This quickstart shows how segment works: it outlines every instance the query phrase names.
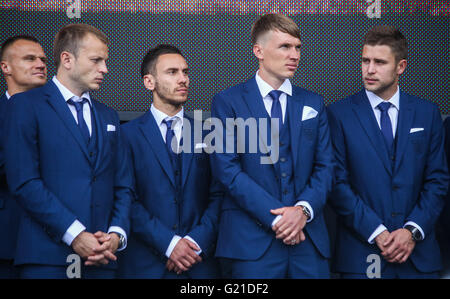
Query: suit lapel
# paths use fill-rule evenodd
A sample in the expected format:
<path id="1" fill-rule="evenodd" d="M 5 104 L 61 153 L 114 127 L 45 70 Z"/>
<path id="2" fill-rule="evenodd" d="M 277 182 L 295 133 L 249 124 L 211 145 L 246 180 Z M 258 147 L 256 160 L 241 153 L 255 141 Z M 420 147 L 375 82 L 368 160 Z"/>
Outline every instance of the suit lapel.
<path id="1" fill-rule="evenodd" d="M 397 136 L 396 156 L 395 169 L 397 170 L 400 164 L 410 134 L 410 130 L 412 126 L 412 123 L 414 114 L 414 110 L 413 101 L 403 93 L 400 91 L 400 106 L 398 120 L 396 138 Z"/>
<path id="2" fill-rule="evenodd" d="M 260 141 L 260 145 L 266 148 L 263 150 L 269 154 L 269 149 L 268 145 L 269 139 L 271 144 L 273 143 L 271 132 L 271 120 L 270 116 L 265 108 L 264 103 L 257 85 L 255 77 L 251 78 L 253 79 L 248 80 L 245 84 L 243 91 L 243 97 L 246 104 L 251 113 L 251 116 L 255 118 L 257 123 L 258 131 L 258 136 Z M 267 136 L 262 137 L 262 133 L 264 133 L 259 124 L 259 119 L 266 119 L 267 127 Z M 262 147 L 260 150 L 263 151 Z M 274 165 L 274 163 L 271 164 Z"/>
<path id="3" fill-rule="evenodd" d="M 304 104 L 304 100 L 301 94 L 300 90 L 293 86 L 293 97 L 287 96 L 287 104 L 286 111 L 287 111 L 290 130 L 290 135 L 291 141 L 290 139 L 292 149 L 292 153 L 294 165 L 297 165 L 297 162 L 299 150 L 299 144 L 301 144 L 302 130 L 302 122 L 301 117 L 303 110 Z"/>
<path id="4" fill-rule="evenodd" d="M 47 102 L 51 105 L 62 121 L 68 130 L 75 139 L 88 160 L 89 160 L 88 156 L 89 157 L 86 143 L 83 138 L 80 130 L 61 93 L 53 82 L 49 81 L 46 86 L 45 93 L 47 97 Z"/>
<path id="5" fill-rule="evenodd" d="M 392 165 L 390 161 L 389 162 L 389 157 L 381 131 L 377 123 L 373 110 L 367 97 L 364 90 L 359 93 L 358 97 L 354 100 L 354 104 L 353 108 L 356 115 L 360 123 L 363 128 L 369 139 L 383 163 L 388 173 L 392 175 Z"/>
<path id="6" fill-rule="evenodd" d="M 172 184 L 176 186 L 174 175 L 174 172 L 166 146 L 162 137 L 161 132 L 150 110 L 149 109 L 143 117 L 140 122 L 139 127 L 142 133 L 149 144 L 160 164 L 163 170 L 169 178 Z"/>
<path id="7" fill-rule="evenodd" d="M 188 138 L 190 141 L 190 149 L 189 147 L 190 152 L 185 153 L 184 150 L 181 154 L 182 158 L 182 164 L 181 168 L 182 172 L 182 176 L 181 187 L 183 187 L 187 179 L 187 177 L 189 173 L 194 155 L 194 150 L 195 146 L 194 139 L 194 132 L 195 120 L 192 119 L 185 116 L 185 118 L 183 122 L 183 128 L 182 133 L 183 143 L 187 141 Z M 190 127 L 190 134 L 188 134 L 187 126 L 186 122 L 190 123 L 189 129 Z"/>
<path id="8" fill-rule="evenodd" d="M 97 142 L 97 147 L 98 153 L 95 165 L 96 170 L 100 165 L 99 166 L 100 161 L 104 161 L 103 160 L 104 155 L 109 154 L 109 151 L 108 153 L 104 152 L 104 148 L 106 136 L 105 135 L 106 126 L 104 126 L 105 122 L 97 106 L 98 104 L 96 101 L 91 99 L 92 104 L 91 115 L 92 113 L 91 122 L 93 118 L 95 121 L 95 127 L 92 128 L 96 130 Z"/>

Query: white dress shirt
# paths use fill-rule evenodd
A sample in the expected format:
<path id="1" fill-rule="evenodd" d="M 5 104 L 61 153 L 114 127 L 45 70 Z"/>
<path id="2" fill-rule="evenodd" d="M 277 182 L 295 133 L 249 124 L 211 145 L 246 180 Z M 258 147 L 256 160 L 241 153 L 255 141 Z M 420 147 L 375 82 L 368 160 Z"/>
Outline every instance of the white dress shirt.
<path id="1" fill-rule="evenodd" d="M 393 137 L 395 138 L 397 129 L 399 109 L 400 109 L 400 98 L 399 87 L 396 92 L 388 101 L 392 104 L 388 110 L 388 114 L 391 121 L 393 133 Z M 380 129 L 381 131 L 381 111 L 377 106 L 381 103 L 386 101 L 384 100 L 372 92 L 367 90 L 365 90 L 366 93 Z M 371 244 L 373 244 L 376 237 L 380 234 L 387 229 L 382 223 L 377 228 L 372 234 L 367 241 Z M 410 221 L 403 226 L 410 225 L 418 228 L 423 238 L 426 237 L 421 227 L 414 222 Z"/>
<path id="2" fill-rule="evenodd" d="M 83 99 L 81 98 L 86 98 L 88 101 L 89 105 L 83 105 L 83 117 L 85 121 L 89 131 L 90 136 L 92 136 L 91 112 L 92 103 L 90 97 L 89 92 L 87 92 L 83 93 L 81 97 L 79 97 L 74 94 L 57 80 L 56 76 L 54 76 L 52 80 L 58 88 L 60 91 L 70 110 L 77 124 L 78 124 L 77 112 L 75 106 L 68 103 L 67 102 L 74 97 L 75 97 L 74 102 L 79 102 Z"/>
<path id="3" fill-rule="evenodd" d="M 266 110 L 269 116 L 271 115 L 271 111 L 273 100 L 269 94 L 274 89 L 266 82 L 259 76 L 259 70 L 255 77 L 257 85 L 262 97 L 264 104 Z M 292 96 L 292 85 L 289 79 L 285 79 L 285 80 L 282 84 L 278 89 L 279 91 L 283 91 L 279 98 L 280 103 L 282 112 L 283 124 L 284 122 L 286 113 L 287 105 L 287 95 Z M 295 206 L 301 205 L 306 207 L 310 211 L 311 215 L 310 219 L 306 221 L 308 222 L 312 221 L 314 217 L 314 212 L 311 206 L 308 202 L 304 201 L 300 201 L 295 204 Z M 272 227 L 281 219 L 282 215 L 278 215 L 272 222 Z"/>
<path id="4" fill-rule="evenodd" d="M 82 232 L 86 230 L 86 228 L 79 220 L 75 220 L 65 233 L 62 238 L 63 242 L 70 246 L 75 238 Z M 77 95 L 74 94 L 57 80 L 56 75 L 51 79 L 55 84 L 61 93 L 69 108 L 77 124 L 78 124 L 78 121 L 76 109 L 73 105 L 67 103 L 68 100 L 72 98 Z M 83 105 L 83 116 L 87 126 L 89 130 L 90 135 L 92 135 L 91 115 L 91 111 L 90 107 L 92 104 L 89 93 L 85 92 L 77 101 L 81 101 L 81 98 L 87 98 L 89 105 Z M 112 226 L 108 229 L 108 233 L 114 232 L 121 235 L 125 237 L 124 243 L 122 247 L 117 249 L 120 251 L 126 248 L 127 240 L 127 236 L 124 230 L 117 226 Z"/>
<path id="5" fill-rule="evenodd" d="M 11 96 L 9 94 L 7 90 L 5 93 L 7 100 L 9 100 Z"/>
<path id="6" fill-rule="evenodd" d="M 175 115 L 171 117 L 159 110 L 152 104 L 150 110 L 160 130 L 164 142 L 166 142 L 167 125 L 164 122 L 165 119 L 167 121 L 172 120 L 172 127 L 179 147 L 182 135 L 183 122 L 184 110 L 183 108 Z M 181 236 L 175 235 L 172 239 L 165 253 L 166 257 L 170 258 L 171 254 L 178 242 L 182 239 Z M 202 251 L 200 247 L 197 242 L 190 237 L 191 236 L 186 235 L 186 236 L 182 237 L 190 241 L 194 243 L 200 250 L 195 252 L 200 255 Z"/>

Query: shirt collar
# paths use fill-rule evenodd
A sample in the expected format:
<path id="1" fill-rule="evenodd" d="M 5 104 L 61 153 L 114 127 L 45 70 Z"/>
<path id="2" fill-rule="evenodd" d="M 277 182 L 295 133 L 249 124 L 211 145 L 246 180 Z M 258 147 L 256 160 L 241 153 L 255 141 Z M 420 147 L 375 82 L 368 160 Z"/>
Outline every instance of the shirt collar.
<path id="1" fill-rule="evenodd" d="M 159 110 L 152 104 L 150 110 L 153 115 L 158 126 L 160 127 L 165 119 L 170 120 L 176 120 L 175 123 L 175 125 L 180 122 L 182 126 L 183 122 L 184 109 L 182 106 L 182 108 L 177 114 L 173 116 L 169 116 L 165 113 Z"/>
<path id="2" fill-rule="evenodd" d="M 255 76 L 258 87 L 263 99 L 274 89 L 266 82 L 259 76 L 259 71 L 257 71 L 256 76 Z M 277 89 L 279 90 L 287 94 L 287 95 L 292 96 L 292 85 L 289 79 L 285 79 L 284 83 Z"/>
<path id="3" fill-rule="evenodd" d="M 66 102 L 73 97 L 77 95 L 74 94 L 68 89 L 54 76 L 52 79 L 52 80 L 55 84 L 63 96 L 63 97 Z M 84 92 L 81 97 L 82 98 L 86 98 L 91 106 L 92 106 L 91 99 L 89 93 L 90 92 Z"/>
<path id="4" fill-rule="evenodd" d="M 365 90 L 366 94 L 373 109 L 374 109 L 381 103 L 386 101 L 384 100 L 371 91 Z M 395 94 L 388 100 L 393 106 L 399 110 L 400 101 L 399 100 L 399 88 L 397 85 L 397 89 Z"/>
<path id="5" fill-rule="evenodd" d="M 11 96 L 9 94 L 7 90 L 5 93 L 7 100 L 9 100 Z"/>

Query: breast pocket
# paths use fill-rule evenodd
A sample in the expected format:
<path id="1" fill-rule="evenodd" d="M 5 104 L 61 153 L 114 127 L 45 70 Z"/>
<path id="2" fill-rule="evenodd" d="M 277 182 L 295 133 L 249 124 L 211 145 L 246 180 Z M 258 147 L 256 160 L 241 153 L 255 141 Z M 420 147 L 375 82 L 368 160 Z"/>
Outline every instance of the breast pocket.
<path id="1" fill-rule="evenodd" d="M 415 133 L 410 133 L 409 138 L 415 152 L 420 154 L 425 152 L 427 141 L 426 143 L 427 138 L 427 135 L 425 131 L 423 130 L 424 131 L 413 132 Z"/>

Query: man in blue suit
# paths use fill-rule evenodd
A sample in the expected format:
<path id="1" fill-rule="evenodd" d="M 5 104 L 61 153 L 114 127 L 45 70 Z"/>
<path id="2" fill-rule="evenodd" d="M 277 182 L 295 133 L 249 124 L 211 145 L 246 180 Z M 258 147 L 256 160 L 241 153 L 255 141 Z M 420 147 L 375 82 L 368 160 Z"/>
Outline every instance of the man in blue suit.
<path id="1" fill-rule="evenodd" d="M 15 250 L 20 216 L 20 209 L 9 193 L 4 166 L 5 165 L 3 149 L 4 133 L 4 121 L 5 117 L 8 113 L 8 101 L 10 97 L 17 93 L 24 92 L 31 89 L 45 84 L 47 79 L 47 58 L 41 46 L 36 38 L 24 35 L 21 35 L 8 38 L 2 45 L 0 52 L 0 59 L 1 67 L 7 86 L 7 91 L 0 98 L 0 235 L 3 236 L 3 240 L 0 244 L 0 278 L 17 278 L 17 272 L 13 265 L 14 254 Z"/>
<path id="2" fill-rule="evenodd" d="M 441 272 L 441 278 L 450 278 L 450 183 L 449 186 L 449 190 L 445 199 L 445 204 L 443 210 L 439 219 L 439 223 L 436 234 L 439 242 L 443 260 L 443 268 Z M 447 167 L 450 167 L 449 162 L 450 164 L 450 118 L 448 117 L 444 120 L 445 138 L 445 147 L 447 162 Z"/>
<path id="3" fill-rule="evenodd" d="M 291 18 L 277 14 L 269 14 L 259 18 L 252 27 L 253 51 L 259 62 L 259 69 L 254 77 L 244 83 L 230 88 L 216 95 L 213 100 L 211 114 L 222 123 L 225 130 L 220 139 L 227 149 L 217 148 L 211 159 L 213 175 L 227 188 L 221 208 L 219 231 L 216 254 L 222 260 L 224 275 L 233 278 L 329 278 L 328 260 L 330 256 L 329 239 L 322 212 L 332 183 L 332 151 L 326 114 L 322 97 L 306 90 L 292 85 L 289 79 L 293 77 L 299 63 L 301 42 L 299 28 Z M 267 135 L 272 137 L 269 151 Z M 258 149 L 254 149 L 255 144 L 261 145 Z M 238 125 L 229 126 L 233 121 Z"/>
<path id="4" fill-rule="evenodd" d="M 159 45 L 148 52 L 142 62 L 141 73 L 145 87 L 153 92 L 153 102 L 150 109 L 147 113 L 123 126 L 123 135 L 128 148 L 132 167 L 137 201 L 132 205 L 131 216 L 131 234 L 126 252 L 120 258 L 120 278 L 218 278 L 219 274 L 218 264 L 214 257 L 219 207 L 222 195 L 220 186 L 211 180 L 209 161 L 209 155 L 205 152 L 207 145 L 197 138 L 194 129 L 199 127 L 200 137 L 207 132 L 202 132 L 202 119 L 190 119 L 184 114 L 183 105 L 187 100 L 190 83 L 187 64 L 179 49 L 170 45 Z"/>
<path id="5" fill-rule="evenodd" d="M 114 278 L 116 265 L 112 261 L 116 260 L 115 251 L 125 248 L 129 225 L 129 211 L 131 203 L 131 175 L 125 161 L 126 153 L 121 141 L 117 112 L 90 98 L 89 90 L 98 90 L 107 71 L 106 62 L 108 55 L 108 39 L 101 31 L 87 24 L 72 24 L 64 27 L 57 33 L 54 43 L 54 58 L 57 69 L 57 75 L 44 86 L 14 96 L 7 120 L 7 136 L 5 146 L 7 179 L 11 191 L 24 211 L 20 222 L 15 260 L 21 278 L 61 278 L 72 277 L 93 278 Z M 86 261 L 82 264 L 77 262 L 74 253 Z M 74 261 L 69 267 L 67 263 Z"/>
<path id="6" fill-rule="evenodd" d="M 330 105 L 328 110 L 332 140 L 335 152 L 336 164 L 335 172 L 336 182 L 330 201 L 340 217 L 336 245 L 335 271 L 341 273 L 343 278 L 436 278 L 441 267 L 441 260 L 434 227 L 443 206 L 448 184 L 448 177 L 444 146 L 442 118 L 436 105 L 407 94 L 398 88 L 399 77 L 405 70 L 407 62 L 407 41 L 400 31 L 389 26 L 376 26 L 365 35 L 361 65 L 364 90 L 348 98 Z"/>

